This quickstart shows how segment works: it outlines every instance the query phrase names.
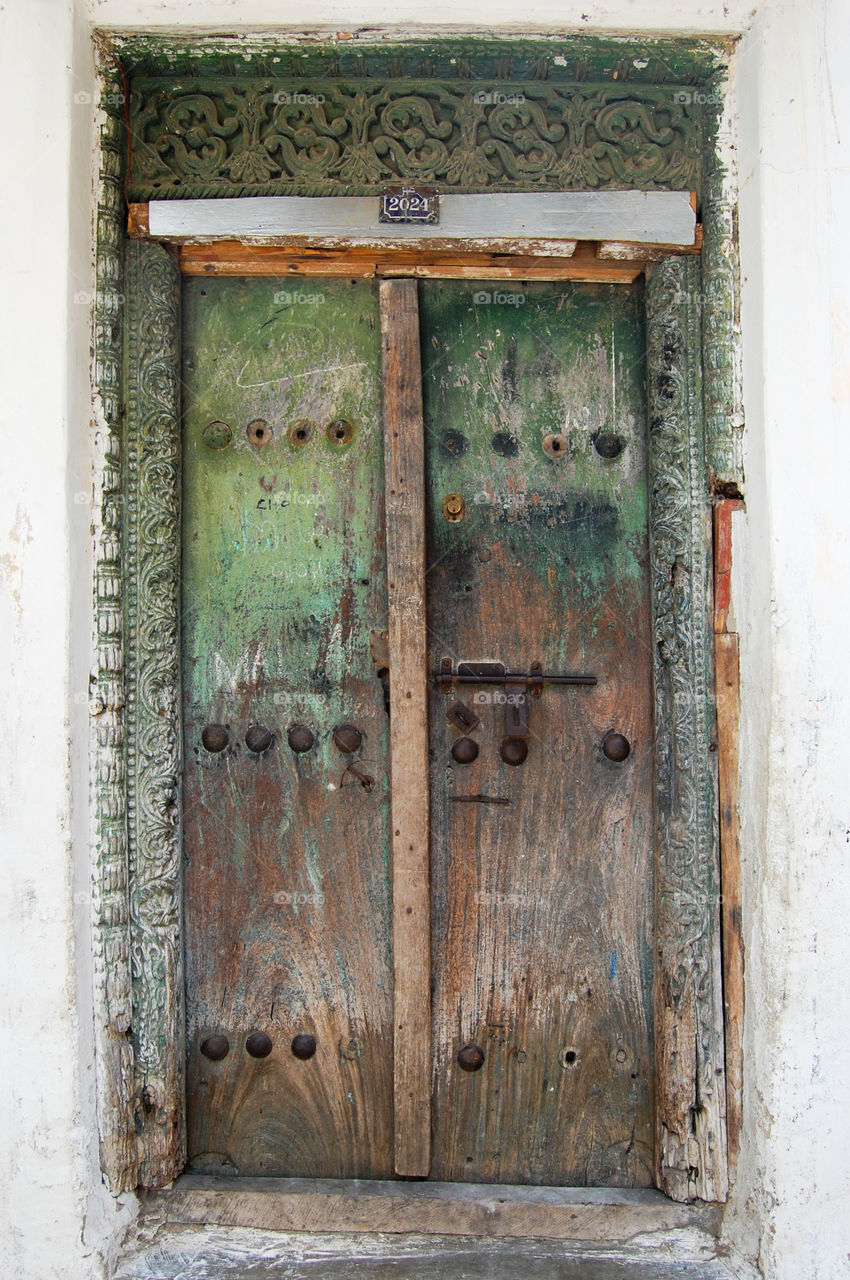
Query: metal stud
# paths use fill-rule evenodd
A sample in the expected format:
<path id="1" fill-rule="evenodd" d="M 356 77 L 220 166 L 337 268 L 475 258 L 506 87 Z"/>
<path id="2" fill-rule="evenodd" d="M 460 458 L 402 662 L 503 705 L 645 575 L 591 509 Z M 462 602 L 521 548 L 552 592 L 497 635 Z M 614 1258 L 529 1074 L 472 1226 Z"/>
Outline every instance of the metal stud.
<path id="1" fill-rule="evenodd" d="M 203 430 L 203 441 L 210 449 L 218 451 L 227 447 L 232 442 L 232 430 L 229 425 L 221 421 L 216 420 L 209 423 Z"/>
<path id="2" fill-rule="evenodd" d="M 270 1054 L 273 1048 L 273 1042 L 270 1036 L 264 1032 L 253 1032 L 247 1038 L 245 1042 L 245 1048 L 249 1055 L 255 1058 L 265 1058 Z"/>
<path id="3" fill-rule="evenodd" d="M 463 737 L 454 742 L 451 753 L 455 761 L 462 764 L 467 764 L 471 763 L 478 757 L 479 751 L 479 745 L 471 738 L 467 737 Z"/>
<path id="4" fill-rule="evenodd" d="M 201 736 L 202 745 L 209 753 L 218 753 L 224 750 L 229 742 L 229 733 L 227 727 L 221 724 L 211 724 L 204 727 Z"/>
<path id="5" fill-rule="evenodd" d="M 469 1072 L 474 1072 L 479 1070 L 485 1061 L 485 1054 L 482 1048 L 474 1044 L 469 1044 L 462 1047 L 458 1052 L 457 1057 L 457 1061 L 462 1070 Z"/>
<path id="6" fill-rule="evenodd" d="M 293 423 L 289 430 L 289 439 L 293 446 L 299 447 L 309 443 L 313 435 L 313 424 L 307 419 L 299 419 Z"/>
<path id="7" fill-rule="evenodd" d="M 568 452 L 568 443 L 567 438 L 562 434 L 559 433 L 555 434 L 549 434 L 544 437 L 542 441 L 542 447 L 544 452 L 551 458 L 556 459 L 560 459 L 566 456 Z"/>
<path id="8" fill-rule="evenodd" d="M 262 726 L 258 725 L 250 725 L 246 731 L 245 736 L 245 742 L 247 747 L 255 754 L 260 754 L 267 751 L 272 745 L 274 738 L 273 732 Z"/>
<path id="9" fill-rule="evenodd" d="M 312 731 L 305 725 L 299 723 L 293 725 L 288 729 L 287 736 L 288 744 L 292 751 L 298 754 L 307 752 L 313 747 L 315 739 Z"/>
<path id="10" fill-rule="evenodd" d="M 630 755 L 631 745 L 628 739 L 622 733 L 611 731 L 605 735 L 602 745 L 603 754 L 610 760 L 618 763 L 622 762 Z"/>
<path id="11" fill-rule="evenodd" d="M 349 754 L 357 750 L 361 745 L 363 736 L 360 730 L 349 724 L 345 724 L 333 729 L 333 740 L 335 745 L 341 752 Z"/>
<path id="12" fill-rule="evenodd" d="M 315 1055 L 317 1048 L 317 1041 L 315 1035 L 308 1033 L 299 1033 L 294 1036 L 291 1042 L 291 1050 L 293 1054 L 297 1059 L 305 1061 L 310 1059 Z"/>
<path id="13" fill-rule="evenodd" d="M 502 760 L 506 763 L 512 765 L 521 765 L 528 756 L 528 744 L 523 738 L 507 737 L 502 740 L 499 753 Z"/>
<path id="14" fill-rule="evenodd" d="M 625 446 L 625 442 L 621 436 L 612 432 L 604 432 L 597 435 L 594 442 L 595 449 L 600 456 L 607 460 L 613 460 L 620 456 Z"/>
<path id="15" fill-rule="evenodd" d="M 222 1034 L 216 1034 L 207 1037 L 200 1043 L 200 1052 L 207 1058 L 212 1061 L 217 1061 L 223 1059 L 229 1051 L 230 1045 L 228 1037 Z"/>

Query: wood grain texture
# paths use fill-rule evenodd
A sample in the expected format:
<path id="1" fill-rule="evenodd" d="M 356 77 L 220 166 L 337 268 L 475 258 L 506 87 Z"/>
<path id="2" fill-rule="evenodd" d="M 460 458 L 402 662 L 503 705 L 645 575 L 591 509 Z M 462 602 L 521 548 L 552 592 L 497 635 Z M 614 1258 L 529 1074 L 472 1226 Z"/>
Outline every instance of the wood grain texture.
<path id="1" fill-rule="evenodd" d="M 392 1038 L 386 710 L 369 648 L 371 632 L 385 625 L 386 599 L 381 503 L 383 480 L 377 299 L 371 284 L 336 281 L 294 299 L 286 281 L 218 280 L 187 283 L 184 334 L 185 423 L 184 434 L 183 602 L 189 1159 L 193 1167 L 260 1175 L 278 1172 L 314 1176 L 386 1176 L 391 1172 Z M 334 744 L 333 729 L 350 722 L 364 734 L 361 749 L 346 756 Z M 219 754 L 204 750 L 201 734 L 208 724 L 225 724 L 230 742 Z M 288 728 L 303 723 L 316 736 L 313 748 L 298 756 L 288 745 Z M 246 745 L 250 725 L 266 726 L 275 736 L 270 750 L 258 755 Z M 226 1034 L 231 1046 L 225 1058 L 212 1062 L 199 1051 L 205 1037 Z M 317 1052 L 309 1061 L 295 1058 L 289 1043 L 299 1032 L 316 1036 Z M 245 1043 L 252 1032 L 268 1033 L 274 1045 L 269 1057 L 251 1057 Z M 327 430 L 337 418 L 351 422 L 351 442 L 339 445 Z M 266 444 L 252 444 L 247 430 L 262 419 Z M 214 442 L 233 434 L 223 448 L 210 447 L 203 433 L 215 421 Z"/>
<path id="2" fill-rule="evenodd" d="M 430 969 L 429 802 L 425 780 L 428 768 L 427 673 L 423 433 L 417 284 L 414 280 L 382 281 L 380 299 L 383 372 L 388 600 L 388 636 L 391 691 L 391 798 L 393 915 L 395 1172 L 404 1176 L 427 1176 L 430 1166 Z"/>
<path id="3" fill-rule="evenodd" d="M 434 1001 L 434 1177 L 451 1180 L 640 1186 L 652 1183 L 651 870 L 652 750 L 643 351 L 639 293 L 600 286 L 529 285 L 500 293 L 454 282 L 423 287 L 423 359 L 428 461 L 430 660 L 499 660 L 516 671 L 538 659 L 546 670 L 586 671 L 598 676 L 598 688 L 547 687 L 530 702 L 529 758 L 517 768 L 500 761 L 505 696 L 456 684 L 453 697 L 433 690 L 431 767 Z M 478 759 L 468 766 L 455 763 L 446 711 L 460 697 L 480 718 Z M 632 754 L 621 765 L 604 758 L 600 744 L 612 728 L 628 736 Z M 472 1042 L 487 1054 L 480 1072 L 459 1070 L 457 1050 Z M 602 431 L 620 436 L 621 456 L 606 460 L 593 444 Z M 442 503 L 448 492 L 464 497 L 466 512 L 458 523 L 445 520 Z M 510 805 L 456 804 L 451 797 L 481 794 L 509 799 Z M 559 441 L 559 457 L 543 449 L 554 433 Z"/>
<path id="4" fill-rule="evenodd" d="M 144 1216 L 172 1224 L 216 1224 L 221 1226 L 298 1231 L 413 1233 L 505 1239 L 531 1237 L 613 1244 L 629 1242 L 636 1234 L 693 1228 L 712 1233 L 720 1226 L 717 1210 L 704 1206 L 682 1206 L 649 1189 L 538 1188 L 521 1186 L 488 1187 L 465 1183 L 303 1180 L 293 1179 L 227 1179 L 187 1175 L 179 1179 L 173 1189 L 144 1198 Z"/>
<path id="5" fill-rule="evenodd" d="M 743 505 L 739 500 L 727 499 L 716 502 L 714 513 L 715 690 L 717 707 L 718 785 L 720 819 L 721 891 L 721 924 L 723 959 L 723 985 L 726 1043 L 725 1047 L 728 1163 L 730 1180 L 734 1178 L 740 1148 L 743 1096 L 743 1028 L 745 1004 L 744 971 L 744 948 L 742 932 L 741 871 L 738 804 L 740 688 L 739 681 L 739 637 L 727 629 L 731 599 L 732 539 L 732 516 Z"/>
<path id="6" fill-rule="evenodd" d="M 412 250 L 401 247 L 387 250 L 299 248 L 252 244 L 224 240 L 210 243 L 181 245 L 176 252 L 183 275 L 291 276 L 308 278 L 312 276 L 391 276 L 395 274 L 428 278 L 514 279 L 556 279 L 632 283 L 646 268 L 646 259 L 602 260 L 594 243 L 579 243 L 572 258 L 548 257 L 543 252 L 535 254 L 531 244 L 523 239 L 504 245 L 502 252 L 456 247 L 449 252 Z"/>

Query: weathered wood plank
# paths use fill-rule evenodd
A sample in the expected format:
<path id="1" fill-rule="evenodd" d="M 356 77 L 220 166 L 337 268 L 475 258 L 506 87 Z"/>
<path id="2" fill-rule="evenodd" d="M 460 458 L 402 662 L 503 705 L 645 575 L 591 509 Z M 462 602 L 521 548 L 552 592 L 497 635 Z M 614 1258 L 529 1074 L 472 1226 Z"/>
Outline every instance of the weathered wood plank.
<path id="1" fill-rule="evenodd" d="M 689 247 L 694 245 L 695 211 L 690 191 L 622 191 L 519 193 L 487 193 L 441 196 L 438 224 L 380 223 L 378 198 L 369 196 L 222 198 L 190 200 L 154 200 L 148 204 L 148 225 L 151 236 L 172 240 L 202 237 L 298 238 L 338 245 L 341 240 L 368 244 L 403 243 L 425 246 L 443 241 L 476 241 L 483 236 L 487 241 L 529 239 L 551 242 L 550 252 L 572 253 L 576 240 L 615 240 Z"/>
<path id="2" fill-rule="evenodd" d="M 428 793 L 424 783 L 428 769 L 427 668 L 425 577 L 424 455 L 417 287 L 415 280 L 382 281 L 380 291 L 384 410 L 386 535 L 389 615 L 388 630 L 391 710 L 390 715 L 394 997 L 394 1111 L 396 1172 L 403 1176 L 427 1176 L 430 1166 L 430 918 Z"/>
<path id="3" fill-rule="evenodd" d="M 170 1224 L 201 1224 L 286 1231 L 414 1233 L 493 1238 L 533 1237 L 611 1244 L 629 1242 L 636 1234 L 697 1228 L 713 1234 L 719 1223 L 718 1211 L 706 1206 L 682 1206 L 651 1189 L 536 1188 L 502 1185 L 495 1195 L 492 1187 L 458 1183 L 265 1179 L 227 1179 L 187 1175 L 179 1179 L 172 1190 L 144 1197 L 145 1214 Z"/>
<path id="4" fill-rule="evenodd" d="M 532 255 L 530 246 L 523 242 L 517 253 L 505 254 L 457 249 L 449 253 L 432 250 L 421 252 L 405 249 L 370 251 L 354 248 L 336 251 L 306 248 L 296 249 L 271 245 L 246 245 L 235 240 L 199 245 L 181 245 L 177 251 L 181 273 L 191 276 L 231 275 L 306 278 L 315 277 L 363 277 L 405 275 L 429 278 L 463 278 L 487 280 L 520 279 L 595 281 L 614 283 L 631 283 L 645 270 L 647 260 L 602 260 L 597 256 L 595 243 L 581 243 L 572 258 L 556 258 Z"/>
<path id="5" fill-rule="evenodd" d="M 739 638 L 728 630 L 732 559 L 732 515 L 743 504 L 734 498 L 717 502 L 714 511 L 715 688 L 717 707 L 718 785 L 719 798 L 721 873 L 721 925 L 724 981 L 725 1051 L 727 1103 L 727 1145 L 730 1180 L 734 1176 L 740 1147 L 743 1093 L 744 954 L 741 914 L 741 873 L 738 809 L 739 743 Z"/>

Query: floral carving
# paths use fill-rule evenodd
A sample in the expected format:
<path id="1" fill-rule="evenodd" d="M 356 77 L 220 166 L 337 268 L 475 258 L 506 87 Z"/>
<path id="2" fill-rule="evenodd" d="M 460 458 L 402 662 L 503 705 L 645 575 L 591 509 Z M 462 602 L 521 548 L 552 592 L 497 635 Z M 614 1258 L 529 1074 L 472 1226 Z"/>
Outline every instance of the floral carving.
<path id="1" fill-rule="evenodd" d="M 163 88 L 162 82 L 135 78 L 132 104 L 134 145 L 131 192 L 134 199 L 283 194 L 370 194 L 391 181 L 428 181 L 449 190 L 598 188 L 608 186 L 695 188 L 698 179 L 701 131 L 699 118 L 672 88 L 653 86 L 618 87 L 496 81 L 492 84 L 339 82 L 209 81 L 202 90 L 190 83 Z"/>

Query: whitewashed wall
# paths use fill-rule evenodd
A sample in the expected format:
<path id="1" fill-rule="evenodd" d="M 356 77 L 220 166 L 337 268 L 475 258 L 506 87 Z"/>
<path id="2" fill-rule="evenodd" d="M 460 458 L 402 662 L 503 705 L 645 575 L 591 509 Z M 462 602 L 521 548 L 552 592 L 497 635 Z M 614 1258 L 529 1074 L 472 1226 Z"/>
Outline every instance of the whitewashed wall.
<path id="1" fill-rule="evenodd" d="M 727 1216 L 728 1236 L 774 1280 L 836 1280 L 850 1274 L 850 923 L 850 788 L 845 779 L 850 720 L 847 492 L 850 475 L 850 277 L 844 220 L 850 205 L 850 6 L 839 1 L 585 0 L 583 4 L 525 0 L 518 25 L 514 3 L 489 0 L 490 30 L 744 33 L 737 60 L 748 509 L 736 528 L 735 621 L 743 639 L 743 747 L 744 925 L 748 956 L 745 1135 L 738 1181 Z M 4 621 L 0 659 L 0 925 L 6 993 L 0 1018 L 0 1118 L 4 1272 L 18 1280 L 84 1280 L 103 1275 L 135 1206 L 115 1204 L 99 1183 L 94 1115 L 88 914 L 88 841 L 85 703 L 88 661 L 91 428 L 88 398 L 92 121 L 85 95 L 93 90 L 88 26 L 344 29 L 417 22 L 420 3 L 309 0 L 19 0 L 0 8 L 0 98 L 4 111 L 0 244 L 4 258 L 0 340 L 0 588 Z M 475 0 L 431 0 L 428 21 L 474 30 L 481 19 Z"/>

